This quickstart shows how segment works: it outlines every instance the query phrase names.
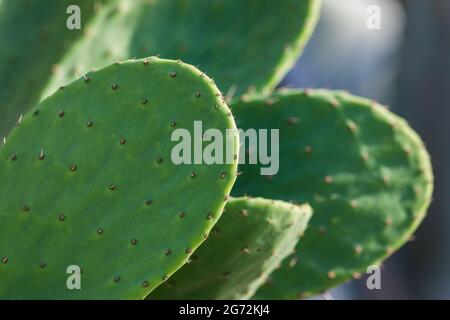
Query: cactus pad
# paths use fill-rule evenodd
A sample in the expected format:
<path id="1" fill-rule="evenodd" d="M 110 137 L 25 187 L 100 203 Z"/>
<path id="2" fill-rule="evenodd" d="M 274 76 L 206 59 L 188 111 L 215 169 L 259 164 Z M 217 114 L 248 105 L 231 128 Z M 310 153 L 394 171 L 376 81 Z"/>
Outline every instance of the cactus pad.
<path id="1" fill-rule="evenodd" d="M 180 59 L 194 65 L 199 65 L 203 71 L 213 75 L 218 86 L 225 92 L 234 92 L 236 96 L 248 91 L 270 91 L 278 84 L 294 63 L 312 32 L 318 18 L 320 0 L 280 0 L 275 2 L 256 0 L 229 1 L 225 0 L 172 0 L 156 1 L 138 0 L 132 1 L 126 0 L 111 3 L 105 6 L 88 27 L 89 32 L 60 63 L 60 69 L 54 80 L 50 85 L 49 92 L 64 83 L 76 73 L 81 74 L 93 67 L 101 67 L 118 59 L 126 59 L 151 55 L 160 55 L 165 58 Z"/>
<path id="2" fill-rule="evenodd" d="M 4 299 L 24 298 L 59 299 L 134 299 L 143 298 L 186 262 L 191 254 L 204 239 L 221 214 L 236 175 L 236 164 L 215 164 L 175 165 L 171 160 L 171 150 L 175 143 L 171 141 L 171 133 L 177 128 L 185 128 L 191 132 L 194 120 L 203 120 L 203 129 L 214 128 L 222 131 L 235 128 L 234 122 L 212 81 L 195 68 L 180 62 L 149 58 L 118 63 L 88 74 L 52 95 L 26 115 L 10 135 L 0 150 L 0 220 L 0 297 Z M 67 290 L 67 269 L 72 264 L 81 268 L 81 290 Z"/>
<path id="3" fill-rule="evenodd" d="M 311 208 L 307 205 L 300 206 L 289 203 L 258 198 L 233 198 L 227 203 L 226 208 L 220 220 L 213 228 L 208 239 L 192 256 L 192 261 L 149 295 L 148 299 L 246 299 L 250 298 L 267 277 L 281 262 L 285 257 L 292 253 L 311 216 Z"/>
<path id="4" fill-rule="evenodd" d="M 244 194 L 310 203 L 314 211 L 309 227 L 301 241 L 294 256 L 284 262 L 282 268 L 274 272 L 271 280 L 259 290 L 255 298 L 292 298 L 303 297 L 322 292 L 364 272 L 369 265 L 378 264 L 407 241 L 423 219 L 432 194 L 432 175 L 429 157 L 419 137 L 404 121 L 376 103 L 341 92 L 315 90 L 293 91 L 288 90 L 270 96 L 237 103 L 233 107 L 239 128 L 280 128 L 280 169 L 277 175 L 270 177 L 260 176 L 258 165 L 247 165 L 239 168 L 243 173 L 233 191 L 236 195 Z M 298 259 L 295 264 L 290 261 Z"/>

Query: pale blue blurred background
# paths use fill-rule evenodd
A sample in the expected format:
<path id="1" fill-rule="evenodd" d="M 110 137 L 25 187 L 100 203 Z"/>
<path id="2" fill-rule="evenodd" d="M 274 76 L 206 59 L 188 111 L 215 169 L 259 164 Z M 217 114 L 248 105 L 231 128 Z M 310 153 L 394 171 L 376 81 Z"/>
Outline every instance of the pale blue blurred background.
<path id="1" fill-rule="evenodd" d="M 281 85 L 291 87 L 315 87 L 347 90 L 355 94 L 369 97 L 389 106 L 393 111 L 406 118 L 423 138 L 432 157 L 436 179 L 434 200 L 425 221 L 416 233 L 415 240 L 409 243 L 385 263 L 382 269 L 382 290 L 367 290 L 365 277 L 333 290 L 323 298 L 348 299 L 354 298 L 377 299 L 450 299 L 450 218 L 448 214 L 450 190 L 450 127 L 447 123 L 450 119 L 450 0 L 323 0 L 321 20 L 304 54 Z M 366 11 L 370 5 L 377 5 L 381 10 L 381 30 L 369 30 L 366 25 L 368 15 Z"/>

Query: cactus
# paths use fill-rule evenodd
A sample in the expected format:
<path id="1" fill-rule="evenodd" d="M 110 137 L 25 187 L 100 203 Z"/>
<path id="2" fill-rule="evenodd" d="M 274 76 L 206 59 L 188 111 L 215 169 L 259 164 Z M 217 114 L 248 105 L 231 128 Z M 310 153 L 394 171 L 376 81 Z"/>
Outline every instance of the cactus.
<path id="1" fill-rule="evenodd" d="M 148 299 L 246 299 L 250 298 L 267 277 L 281 262 L 284 258 L 291 254 L 304 230 L 311 215 L 311 208 L 307 205 L 300 206 L 280 201 L 267 200 L 262 198 L 232 198 L 227 204 L 223 215 L 212 231 L 209 238 L 192 256 L 192 262 L 185 266 L 166 282 L 149 295 Z"/>
<path id="2" fill-rule="evenodd" d="M 368 265 L 380 263 L 408 240 L 423 218 L 431 197 L 433 180 L 429 157 L 420 139 L 404 121 L 376 103 L 346 93 L 321 90 L 287 90 L 270 93 L 299 56 L 318 18 L 320 0 L 238 1 L 216 0 L 110 0 L 95 6 L 88 0 L 74 2 L 82 7 L 84 32 L 66 30 L 65 9 L 73 1 L 0 0 L 0 38 L 10 40 L 0 53 L 0 134 L 6 134 L 20 119 L 0 151 L 0 298 L 100 299 L 183 298 L 246 299 L 254 296 L 261 299 L 306 297 L 321 292 L 359 275 Z M 242 165 L 243 175 L 233 192 L 237 197 L 246 194 L 278 200 L 235 198 L 228 202 L 225 216 L 218 223 L 220 234 L 215 234 L 198 249 L 220 217 L 236 177 L 237 145 L 235 139 L 233 163 L 175 165 L 170 157 L 174 146 L 171 135 L 179 126 L 192 132 L 196 120 L 221 131 L 236 128 L 227 102 L 232 106 L 240 128 L 280 129 L 280 172 L 274 176 L 260 176 L 259 165 Z M 67 269 L 71 264 L 82 267 L 82 290 L 66 289 Z M 181 60 L 136 59 L 95 70 L 120 60 L 152 54 Z M 310 204 L 315 213 L 304 238 L 296 243 L 310 216 L 309 205 L 297 206 L 282 200 Z M 223 97 L 209 77 L 182 61 L 202 66 L 228 95 Z M 28 32 L 42 23 L 38 39 Z M 199 257 L 170 278 L 193 255 Z M 34 53 L 33 70 L 27 67 L 30 51 Z M 77 73 L 79 80 L 62 88 Z"/>
<path id="3" fill-rule="evenodd" d="M 107 298 L 135 299 L 142 298 L 185 263 L 191 254 L 202 241 L 220 216 L 236 176 L 237 164 L 191 165 L 176 166 L 170 159 L 173 143 L 169 138 L 174 129 L 182 126 L 190 131 L 194 120 L 202 120 L 204 126 L 223 130 L 235 128 L 234 121 L 211 80 L 192 66 L 180 62 L 151 58 L 115 64 L 99 71 L 90 73 L 54 94 L 23 117 L 0 150 L 0 179 L 2 183 L 0 209 L 0 298 L 100 299 Z M 66 267 L 77 264 L 82 270 L 82 290 L 67 290 L 66 285 Z"/>
<path id="4" fill-rule="evenodd" d="M 66 26 L 67 15 L 66 10 L 68 6 L 75 3 L 81 8 L 83 23 L 88 23 L 96 12 L 94 2 L 90 0 L 61 0 L 57 1 L 51 0 L 3 0 L 1 4 L 0 19 L 0 38 L 4 43 L 0 52 L 0 82 L 2 86 L 0 90 L 0 137 L 4 136 L 11 130 L 21 114 L 29 110 L 38 103 L 48 80 L 57 70 L 55 63 L 59 61 L 69 47 L 83 34 L 83 30 L 69 30 Z M 69 79 L 72 80 L 72 74 Z"/>
<path id="5" fill-rule="evenodd" d="M 433 180 L 429 157 L 420 139 L 405 122 L 378 104 L 346 93 L 321 90 L 287 90 L 268 97 L 260 97 L 237 103 L 233 107 L 239 128 L 280 128 L 280 172 L 275 176 L 267 178 L 260 176 L 256 165 L 245 165 L 239 168 L 243 173 L 233 191 L 234 195 L 245 194 L 310 203 L 315 213 L 296 253 L 292 258 L 300 257 L 299 261 L 293 266 L 287 258 L 280 270 L 276 271 L 271 280 L 257 293 L 256 298 L 290 298 L 303 297 L 322 292 L 353 277 L 357 277 L 367 266 L 379 263 L 405 243 L 423 219 L 431 197 Z"/>
<path id="6" fill-rule="evenodd" d="M 294 63 L 310 35 L 318 18 L 320 0 L 282 0 L 275 2 L 256 0 L 235 1 L 219 0 L 170 0 L 150 2 L 143 0 L 129 1 L 113 2 L 106 5 L 89 26 L 90 34 L 78 42 L 62 61 L 60 71 L 49 85 L 48 93 L 67 81 L 75 71 L 79 74 L 93 67 L 101 67 L 118 59 L 151 55 L 180 59 L 194 65 L 200 65 L 203 71 L 214 76 L 216 82 L 224 92 L 235 92 L 236 97 L 249 90 L 259 92 L 273 90 Z"/>

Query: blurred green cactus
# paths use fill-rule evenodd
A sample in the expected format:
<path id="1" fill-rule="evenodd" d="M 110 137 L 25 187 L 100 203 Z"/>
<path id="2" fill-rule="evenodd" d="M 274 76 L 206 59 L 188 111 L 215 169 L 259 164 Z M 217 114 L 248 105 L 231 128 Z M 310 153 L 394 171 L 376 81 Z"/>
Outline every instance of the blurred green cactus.
<path id="1" fill-rule="evenodd" d="M 148 299 L 246 299 L 251 297 L 266 279 L 269 274 L 289 255 L 293 252 L 298 241 L 304 231 L 311 216 L 311 208 L 307 205 L 300 206 L 289 203 L 259 198 L 233 198 L 227 204 L 223 216 L 213 229 L 208 240 L 195 253 L 192 258 L 192 262 L 181 270 L 168 281 L 151 294 Z"/>
<path id="2" fill-rule="evenodd" d="M 83 14 L 83 22 L 88 24 L 98 10 L 98 5 L 103 1 L 81 0 L 76 1 L 68 0 L 53 1 L 49 0 L 3 0 L 1 4 L 0 17 L 0 38 L 3 42 L 2 49 L 0 53 L 0 82 L 2 86 L 0 90 L 0 136 L 3 137 L 8 134 L 21 115 L 38 103 L 49 79 L 59 71 L 56 64 L 69 49 L 77 39 L 83 37 L 83 30 L 69 30 L 66 26 L 66 10 L 68 6 L 76 2 Z M 71 74 L 70 81 L 75 78 Z"/>
<path id="3" fill-rule="evenodd" d="M 250 299 L 293 299 L 320 293 L 361 274 L 369 265 L 378 264 L 405 243 L 423 219 L 431 198 L 433 179 L 430 160 L 421 140 L 406 122 L 374 102 L 342 92 L 319 90 L 274 90 L 299 56 L 318 19 L 320 0 L 282 0 L 275 2 L 260 0 L 228 1 L 224 0 L 104 1 L 66 1 L 2 0 L 0 9 L 0 37 L 12 40 L 0 53 L 0 135 L 6 135 L 16 125 L 0 149 L 0 218 L 0 298 L 95 299 L 106 298 L 123 299 Z M 260 176 L 259 165 L 244 164 L 238 169 L 243 173 L 232 192 L 237 197 L 247 195 L 265 198 L 228 198 L 237 174 L 238 149 L 231 164 L 175 165 L 171 160 L 171 134 L 178 126 L 192 132 L 195 121 L 203 121 L 204 126 L 221 130 L 236 129 L 233 114 L 240 129 L 279 129 L 280 170 L 275 176 Z M 67 5 L 78 4 L 83 12 L 83 31 L 69 31 L 65 26 Z M 66 266 L 79 264 L 83 271 L 83 291 L 66 290 Z M 37 25 L 41 26 L 38 39 L 26 32 Z M 159 54 L 172 60 L 139 57 Z M 191 65 L 199 65 L 214 81 Z M 36 59 L 29 61 L 30 51 L 35 53 Z M 17 19 L 25 23 L 17 30 Z M 26 280 L 27 286 L 16 285 Z"/>
<path id="4" fill-rule="evenodd" d="M 0 80 L 4 85 L 0 94 L 0 106 L 3 114 L 0 120 L 0 135 L 6 135 L 20 115 L 59 88 L 94 68 L 100 68 L 120 60 L 155 55 L 173 59 L 181 59 L 199 67 L 205 72 L 214 76 L 215 81 L 224 92 L 237 96 L 249 91 L 263 92 L 273 90 L 293 64 L 309 38 L 318 18 L 320 0 L 282 0 L 275 3 L 257 0 L 234 1 L 220 0 L 167 0 L 163 1 L 127 0 L 94 1 L 88 0 L 67 0 L 55 2 L 50 0 L 4 0 L 0 14 L 0 38 L 12 41 L 0 53 L 0 62 L 16 68 L 0 68 Z M 68 30 L 66 26 L 66 7 L 72 4 L 78 5 L 82 12 L 83 30 Z M 30 48 L 36 55 L 32 62 L 29 58 Z M 30 31 L 38 27 L 38 38 Z M 17 21 L 23 21 L 17 30 Z M 241 20 L 234 19 L 245 14 Z"/>
<path id="5" fill-rule="evenodd" d="M 72 77 L 74 72 L 83 73 L 93 67 L 100 67 L 120 59 L 152 55 L 181 59 L 195 65 L 199 65 L 204 72 L 214 76 L 215 81 L 225 93 L 230 92 L 237 96 L 247 92 L 267 92 L 275 88 L 292 66 L 310 36 L 317 21 L 320 2 L 316 0 L 280 0 L 276 2 L 256 0 L 235 1 L 221 0 L 172 0 L 158 1 L 136 0 L 115 0 L 106 5 L 89 25 L 90 33 L 80 40 L 62 59 L 59 72 L 54 82 L 49 84 L 49 92 Z"/>

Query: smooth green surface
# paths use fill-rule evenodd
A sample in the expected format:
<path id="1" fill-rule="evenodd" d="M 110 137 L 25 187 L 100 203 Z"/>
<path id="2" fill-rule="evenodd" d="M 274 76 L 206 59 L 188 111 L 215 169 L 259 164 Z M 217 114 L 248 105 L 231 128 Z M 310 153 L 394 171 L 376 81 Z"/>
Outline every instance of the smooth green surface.
<path id="1" fill-rule="evenodd" d="M 307 205 L 300 206 L 286 202 L 269 200 L 261 198 L 233 198 L 227 204 L 223 215 L 210 234 L 208 238 L 192 257 L 192 261 L 181 269 L 166 282 L 149 295 L 148 299 L 249 299 L 268 276 L 281 262 L 284 258 L 292 253 L 300 237 L 303 233 L 311 216 L 311 208 Z"/>
<path id="2" fill-rule="evenodd" d="M 310 203 L 314 211 L 310 226 L 298 246 L 294 258 L 299 260 L 294 264 L 287 258 L 281 269 L 274 272 L 270 281 L 256 293 L 256 298 L 267 299 L 288 299 L 307 296 L 322 292 L 364 272 L 367 266 L 379 263 L 406 242 L 423 219 L 431 197 L 433 180 L 429 157 L 419 137 L 404 121 L 376 103 L 341 92 L 319 90 L 293 91 L 276 92 L 272 97 L 258 98 L 232 105 L 238 128 L 280 128 L 280 169 L 277 175 L 272 177 L 260 176 L 258 165 L 244 165 L 239 168 L 243 173 L 232 193 L 237 196 L 245 194 L 270 198 Z"/>
<path id="3" fill-rule="evenodd" d="M 166 0 L 162 1 L 134 0 L 121 0 L 104 6 L 94 21 L 88 25 L 89 34 L 79 41 L 60 63 L 60 69 L 49 86 L 48 93 L 63 84 L 76 73 L 81 74 L 93 67 L 101 67 L 117 60 L 150 55 L 160 55 L 165 58 L 182 60 L 199 67 L 214 79 L 224 93 L 234 93 L 236 97 L 247 91 L 271 91 L 281 80 L 295 62 L 312 32 L 319 16 L 320 0 L 280 0 L 276 1 L 260 0 L 242 0 L 238 1 L 220 0 Z"/>
<path id="4" fill-rule="evenodd" d="M 170 155 L 175 142 L 171 142 L 171 133 L 177 128 L 187 128 L 191 133 L 194 120 L 203 120 L 203 129 L 216 128 L 222 132 L 236 127 L 228 109 L 218 95 L 218 89 L 193 66 L 174 61 L 150 58 L 146 60 L 126 61 L 89 74 L 54 94 L 25 116 L 0 149 L 0 259 L 8 261 L 0 263 L 0 299 L 141 299 L 185 263 L 190 255 L 203 240 L 221 214 L 236 175 L 236 164 L 192 165 L 174 165 Z M 66 285 L 66 269 L 70 264 L 82 267 L 81 290 L 67 290 Z"/>
<path id="5" fill-rule="evenodd" d="M 69 30 L 66 25 L 66 21 L 69 16 L 66 12 L 68 6 L 74 4 L 79 6 L 81 11 L 82 27 L 89 23 L 101 1 L 83 0 L 2 0 L 0 14 L 0 39 L 2 43 L 0 53 L 0 137 L 2 138 L 9 133 L 21 114 L 28 111 L 39 102 L 40 97 L 49 79 L 57 70 L 56 64 L 75 42 L 75 40 L 83 36 L 84 30 Z M 76 78 L 71 73 L 67 78 L 69 82 Z"/>

